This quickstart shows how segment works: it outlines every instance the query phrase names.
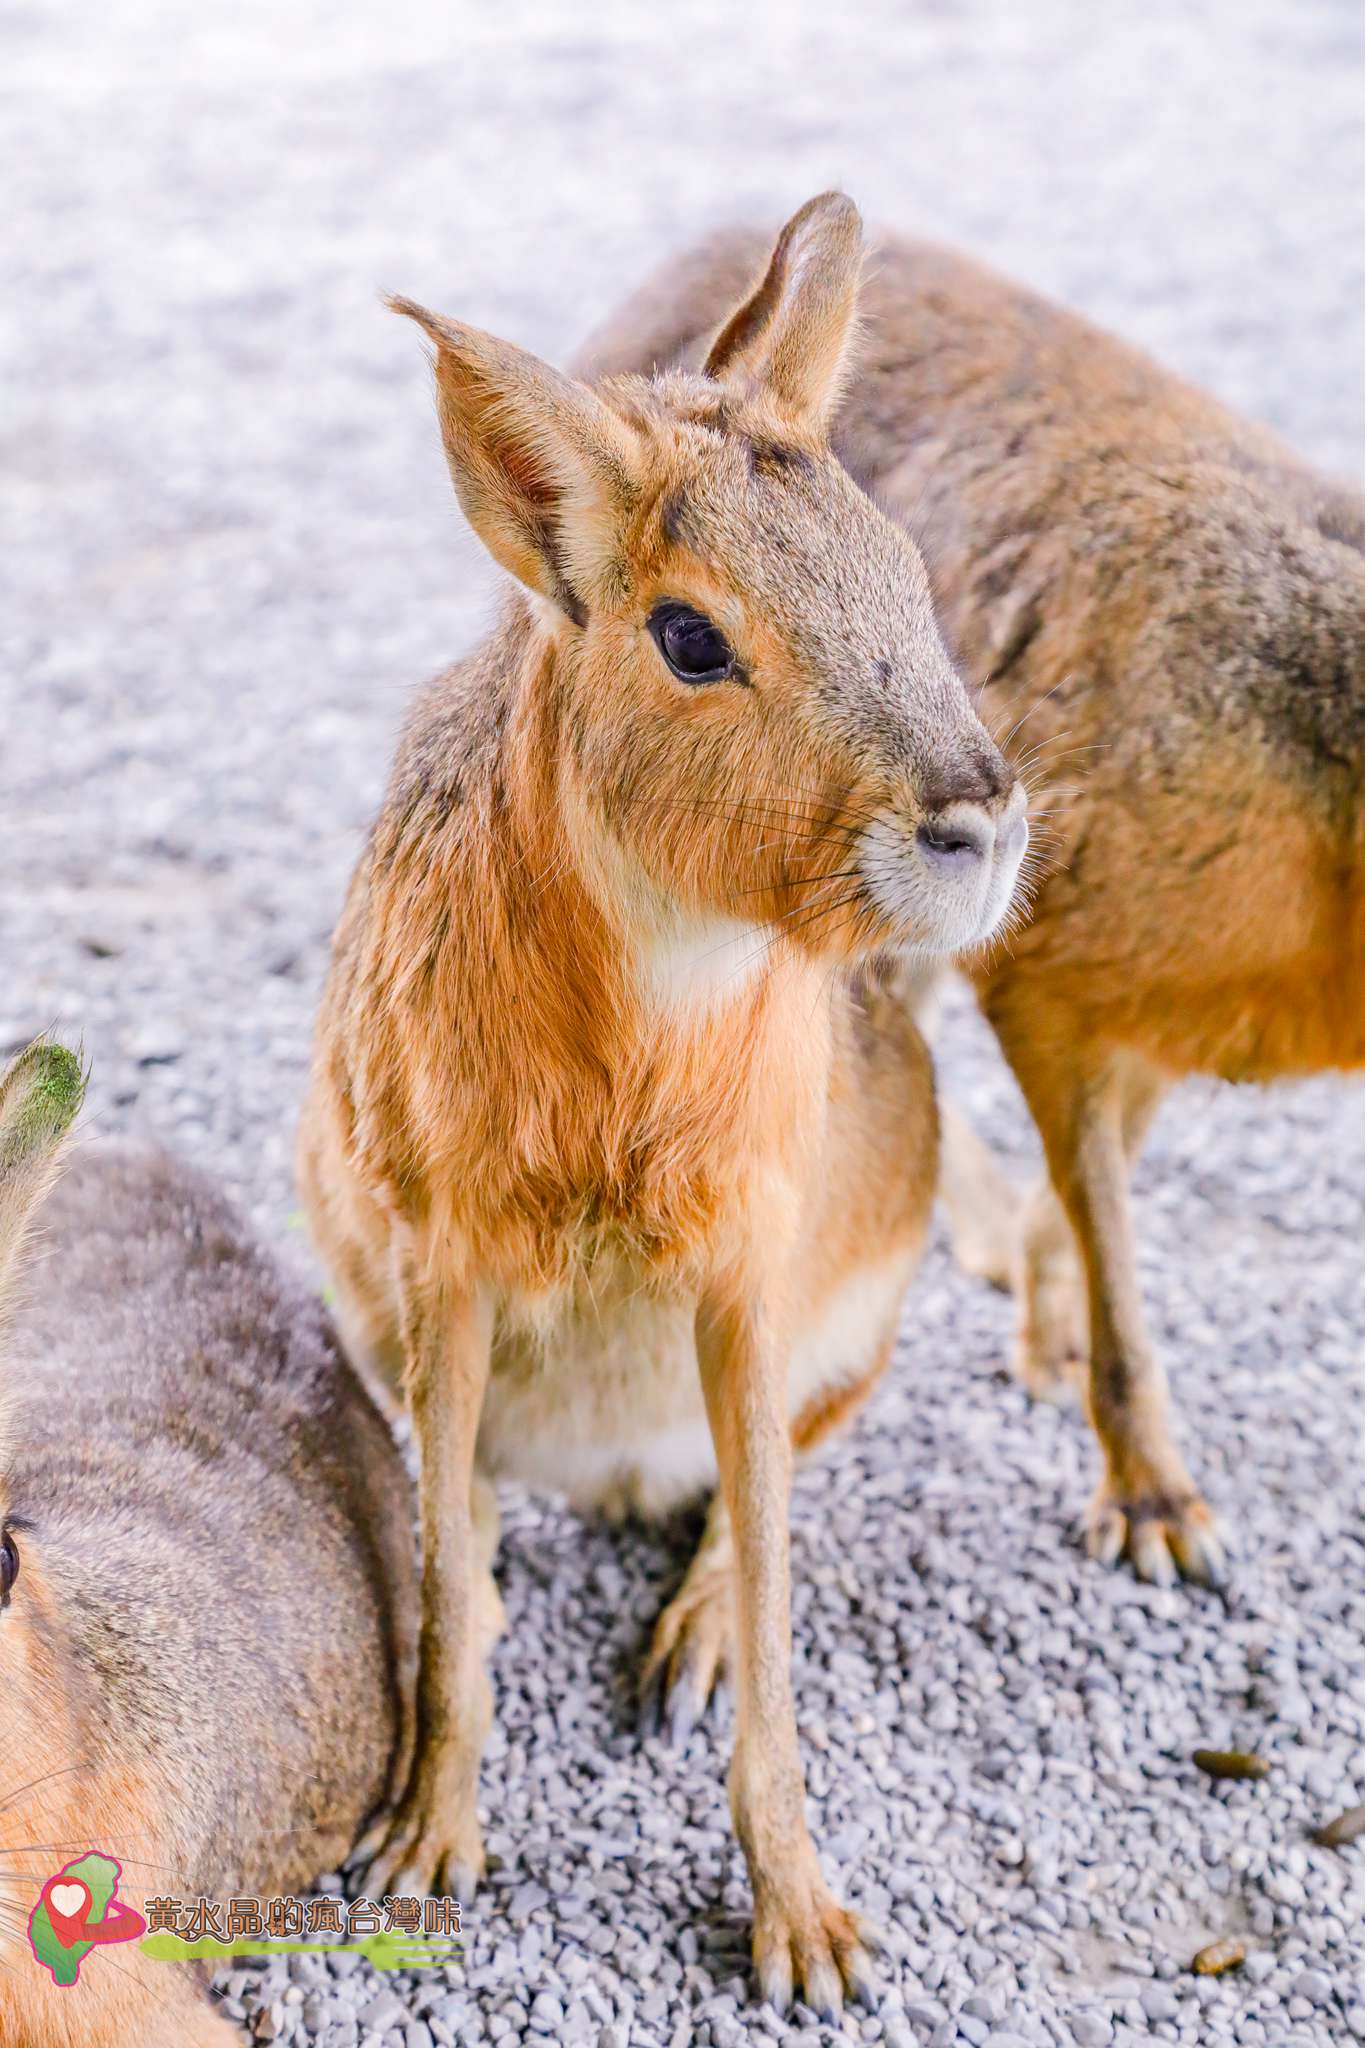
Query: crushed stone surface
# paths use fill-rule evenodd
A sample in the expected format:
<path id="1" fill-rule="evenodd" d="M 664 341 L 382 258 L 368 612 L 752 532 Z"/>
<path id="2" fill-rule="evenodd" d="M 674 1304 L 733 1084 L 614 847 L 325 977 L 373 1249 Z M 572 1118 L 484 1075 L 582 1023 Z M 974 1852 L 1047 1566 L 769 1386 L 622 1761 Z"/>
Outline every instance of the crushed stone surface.
<path id="1" fill-rule="evenodd" d="M 715 4 L 368 8 L 90 0 L 64 9 L 0 7 L 0 102 L 8 141 L 0 347 L 7 401 L 0 479 L 0 1048 L 50 1026 L 85 1042 L 94 1129 L 152 1129 L 222 1176 L 293 1256 L 292 1137 L 330 929 L 411 688 L 483 630 L 493 584 L 450 499 L 414 334 L 380 311 L 378 292 L 398 288 L 560 358 L 663 250 L 730 216 L 781 217 L 816 188 L 842 183 L 878 218 L 960 242 L 1131 335 L 1345 475 L 1365 476 L 1360 370 L 1365 281 L 1365 18 L 1343 0 L 1095 10 L 1071 0 L 733 10 Z M 705 1726 L 679 1755 L 635 1738 L 629 1704 L 646 1634 L 699 1526 L 614 1530 L 510 1493 L 500 1571 L 511 1624 L 494 1658 L 498 1713 L 482 1784 L 492 1878 L 469 1917 L 466 1965 L 443 1975 L 380 1978 L 352 1955 L 225 1972 L 217 1992 L 250 2039 L 373 2048 L 493 2041 L 674 2048 L 766 2041 L 1103 2048 L 1153 2041 L 1287 2048 L 1365 2040 L 1365 1847 L 1318 1849 L 1309 1829 L 1365 1796 L 1365 1560 L 1361 1546 L 1365 1089 L 1330 1079 L 1268 1093 L 1189 1085 L 1169 1101 L 1137 1178 L 1143 1283 L 1197 1468 L 1241 1546 L 1231 1595 L 1149 1589 L 1085 1562 L 1077 1534 L 1096 1459 L 1077 1415 L 1032 1407 L 1005 1375 L 1010 1305 L 956 1272 L 937 1238 L 909 1300 L 896 1368 L 850 1436 L 797 1483 L 795 1676 L 815 1829 L 829 1872 L 888 1935 L 878 2007 L 830 2030 L 799 2010 L 787 2024 L 750 2002 L 746 1879 L 725 1808 L 726 1729 Z M 959 999 L 940 1034 L 947 1084 L 1026 1181 L 1036 1150 L 986 1029 Z M 1200 1744 L 1265 1754 L 1264 1782 L 1212 1784 L 1189 1761 Z M 1194 1952 L 1226 1933 L 1246 1942 L 1241 1971 L 1195 1978 Z"/>

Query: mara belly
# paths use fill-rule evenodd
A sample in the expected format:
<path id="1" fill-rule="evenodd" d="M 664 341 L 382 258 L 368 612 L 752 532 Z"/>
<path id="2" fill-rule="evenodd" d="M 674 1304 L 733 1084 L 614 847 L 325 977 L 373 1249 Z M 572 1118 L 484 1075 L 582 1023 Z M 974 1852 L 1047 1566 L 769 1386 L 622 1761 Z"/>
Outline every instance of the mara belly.
<path id="1" fill-rule="evenodd" d="M 696 1361 L 693 1294 L 664 1285 L 630 1258 L 604 1255 L 594 1261 L 571 1292 L 552 1301 L 524 1301 L 505 1311 L 498 1331 L 479 1436 L 478 1462 L 487 1475 L 566 1495 L 577 1505 L 657 1515 L 715 1485 L 716 1468 Z M 789 1369 L 789 1408 L 794 1419 L 816 1396 L 863 1378 L 889 1351 L 911 1262 L 900 1256 L 847 1273 L 798 1316 Z"/>

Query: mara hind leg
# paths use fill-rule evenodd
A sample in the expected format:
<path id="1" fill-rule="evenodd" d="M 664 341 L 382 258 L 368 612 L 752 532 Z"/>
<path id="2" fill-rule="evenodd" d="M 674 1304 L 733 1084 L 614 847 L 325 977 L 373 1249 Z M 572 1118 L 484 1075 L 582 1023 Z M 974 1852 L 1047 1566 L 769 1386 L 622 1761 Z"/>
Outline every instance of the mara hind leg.
<path id="1" fill-rule="evenodd" d="M 942 1128 L 939 1191 L 946 1213 L 954 1257 L 966 1272 L 1006 1292 L 1020 1289 L 1024 1256 L 1023 1203 L 989 1147 L 952 1103 L 941 1105 Z"/>
<path id="2" fill-rule="evenodd" d="M 1053 1187 L 1079 1252 L 1088 1309 L 1088 1366 L 1085 1372 L 1086 1406 L 1103 1454 L 1104 1472 L 1088 1513 L 1088 1547 L 1095 1558 L 1110 1564 L 1126 1554 L 1140 1577 L 1169 1584 L 1177 1574 L 1217 1584 L 1224 1570 L 1224 1550 L 1215 1519 L 1194 1483 L 1173 1435 L 1166 1377 L 1148 1336 L 1141 1305 L 1128 1190 L 1132 1134 L 1144 1130 L 1161 1092 L 1162 1080 L 1124 1052 L 1092 1056 L 1055 1034 L 1034 1029 L 1024 1045 L 1005 1044 L 1042 1136 Z"/>
<path id="3" fill-rule="evenodd" d="M 1090 1361 L 1089 1291 L 1079 1243 L 1053 1181 L 1044 1175 L 1026 1205 L 1020 1237 L 1018 1271 L 1019 1322 L 1011 1368 L 1034 1398 L 1061 1404 L 1084 1396 Z M 1118 1092 L 1125 1180 L 1136 1161 L 1166 1086 L 1154 1068 L 1134 1062 L 1115 1072 L 1114 1084 Z"/>
<path id="4" fill-rule="evenodd" d="M 1081 1248 L 1055 1183 L 1045 1175 L 1027 1203 L 1019 1247 L 1019 1322 L 1010 1366 L 1036 1401 L 1085 1401 L 1091 1365 L 1091 1297 Z M 1125 1191 L 1166 1085 L 1162 1074 L 1145 1064 L 1127 1060 L 1114 1068 L 1111 1083 L 1116 1097 Z"/>
<path id="5" fill-rule="evenodd" d="M 832 1093 L 826 1164 L 803 1252 L 804 1310 L 792 1362 L 792 1443 L 798 1460 L 814 1451 L 862 1408 L 890 1361 L 905 1293 L 927 1228 L 937 1183 L 939 1139 L 931 1060 L 902 989 L 870 979 L 852 998 Z M 681 1587 L 659 1616 L 646 1660 L 642 1685 L 642 1731 L 683 1743 L 733 1669 L 736 1622 L 733 1536 L 728 1512 L 719 1490 L 711 1500 L 702 1538 Z"/>
<path id="6" fill-rule="evenodd" d="M 938 1194 L 945 1212 L 954 1256 L 964 1271 L 1004 1291 L 1014 1291 L 1019 1282 L 1022 1257 L 1022 1200 L 994 1154 L 964 1115 L 949 1101 L 940 1101 Z M 897 975 L 897 994 L 908 1003 L 920 1030 L 933 1042 L 948 974 L 939 966 L 905 966 Z"/>

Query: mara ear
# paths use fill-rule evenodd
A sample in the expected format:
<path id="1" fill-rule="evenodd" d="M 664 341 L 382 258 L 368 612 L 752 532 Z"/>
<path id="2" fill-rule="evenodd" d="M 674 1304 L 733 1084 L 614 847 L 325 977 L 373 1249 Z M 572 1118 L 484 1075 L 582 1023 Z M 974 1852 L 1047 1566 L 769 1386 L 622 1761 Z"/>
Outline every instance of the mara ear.
<path id="1" fill-rule="evenodd" d="M 549 599 L 580 626 L 587 616 L 583 590 L 609 541 L 612 514 L 635 500 L 639 450 L 633 431 L 589 388 L 506 342 L 428 311 L 403 297 L 387 300 L 391 309 L 417 322 L 436 346 L 435 375 L 443 443 L 456 493 L 469 522 L 498 562 L 530 589 Z"/>
<path id="2" fill-rule="evenodd" d="M 65 1137 L 80 1107 L 86 1080 L 78 1057 L 59 1043 L 40 1039 L 30 1044 L 0 1077 L 0 1302 L 17 1265 L 28 1220 L 56 1174 Z"/>
<path id="3" fill-rule="evenodd" d="M 722 382 L 745 382 L 761 385 L 784 418 L 822 430 L 839 396 L 842 375 L 854 336 L 863 258 L 862 221 L 853 200 L 838 192 L 821 194 L 807 202 L 782 229 L 761 283 L 730 317 L 710 347 L 705 366 L 707 375 Z"/>

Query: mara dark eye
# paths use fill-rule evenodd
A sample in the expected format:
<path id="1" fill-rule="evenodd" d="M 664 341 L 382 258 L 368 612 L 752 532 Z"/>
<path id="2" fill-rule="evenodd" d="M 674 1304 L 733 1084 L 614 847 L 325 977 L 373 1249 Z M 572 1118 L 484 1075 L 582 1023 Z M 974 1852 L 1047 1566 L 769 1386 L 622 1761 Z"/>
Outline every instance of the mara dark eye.
<path id="1" fill-rule="evenodd" d="M 0 1539 L 0 1606 L 6 1604 L 19 1573 L 19 1555 L 12 1536 L 6 1531 Z"/>
<path id="2" fill-rule="evenodd" d="M 657 605 L 648 622 L 649 629 L 670 669 L 683 681 L 694 684 L 725 680 L 735 673 L 736 665 L 734 653 L 723 633 L 704 615 L 688 606 L 673 601 Z"/>

